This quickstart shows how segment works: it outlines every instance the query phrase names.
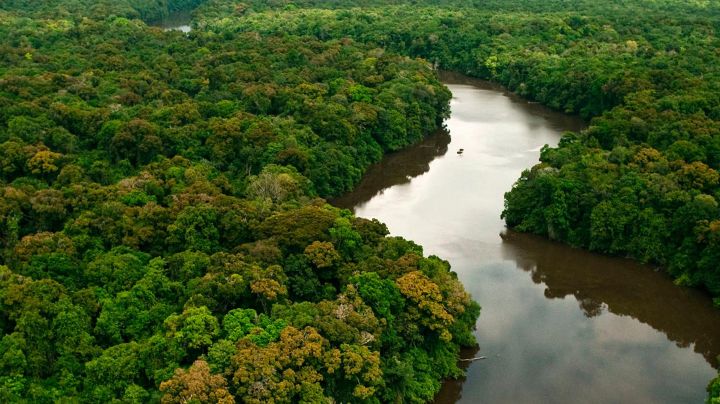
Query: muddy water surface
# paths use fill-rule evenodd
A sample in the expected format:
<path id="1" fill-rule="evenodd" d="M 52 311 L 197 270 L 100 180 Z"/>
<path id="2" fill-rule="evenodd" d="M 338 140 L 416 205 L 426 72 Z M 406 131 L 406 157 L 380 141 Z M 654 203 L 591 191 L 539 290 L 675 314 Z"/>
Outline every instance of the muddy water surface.
<path id="1" fill-rule="evenodd" d="M 155 26 L 163 29 L 166 31 L 172 31 L 176 30 L 184 33 L 188 33 L 192 30 L 191 23 L 192 17 L 190 11 L 174 11 L 169 14 L 161 20 L 150 23 L 149 25 Z"/>
<path id="2" fill-rule="evenodd" d="M 424 246 L 426 254 L 437 254 L 450 262 L 464 284 L 483 308 L 476 333 L 484 360 L 471 362 L 465 380 L 445 383 L 436 403 L 703 403 L 707 383 L 716 373 L 720 351 L 720 310 L 713 309 L 709 298 L 700 292 L 676 287 L 664 274 L 632 261 L 593 254 L 532 236 L 507 231 L 500 217 L 504 195 L 522 171 L 536 163 L 543 144 L 556 145 L 562 131 L 583 128 L 583 122 L 522 100 L 484 82 L 449 75 L 443 78 L 453 93 L 451 118 L 447 122 L 447 131 L 440 132 L 415 147 L 390 156 L 370 170 L 356 191 L 333 202 L 352 209 L 361 217 L 377 218 L 387 224 L 392 234 L 409 238 Z"/>

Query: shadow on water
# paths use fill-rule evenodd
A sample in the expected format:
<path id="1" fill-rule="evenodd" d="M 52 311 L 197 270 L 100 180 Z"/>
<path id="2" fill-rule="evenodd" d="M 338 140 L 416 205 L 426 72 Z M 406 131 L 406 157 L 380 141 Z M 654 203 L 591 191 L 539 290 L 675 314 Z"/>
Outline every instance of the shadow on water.
<path id="1" fill-rule="evenodd" d="M 458 401 L 462 398 L 463 386 L 466 380 L 466 375 L 457 379 L 448 379 L 444 381 L 441 389 L 435 397 L 434 404 L 456 403 Z M 460 352 L 460 360 L 458 363 L 459 367 L 464 371 L 466 371 L 472 362 L 468 360 L 476 357 L 480 351 L 479 345 L 471 348 L 462 348 Z"/>
<path id="2" fill-rule="evenodd" d="M 446 154 L 451 138 L 448 130 L 440 129 L 416 145 L 385 156 L 382 161 L 371 166 L 366 173 L 358 186 L 353 191 L 329 202 L 335 206 L 350 209 L 363 204 L 390 187 L 407 183 L 412 179 L 429 171 L 431 162 L 436 158 Z"/>
<path id="3" fill-rule="evenodd" d="M 192 29 L 191 25 L 192 17 L 190 11 L 175 11 L 170 13 L 161 20 L 149 22 L 148 25 L 157 27 L 167 31 L 180 31 L 184 33 L 189 33 Z"/>
<path id="4" fill-rule="evenodd" d="M 556 145 L 562 131 L 582 129 L 586 124 L 576 117 L 565 116 L 511 94 L 500 87 L 484 81 L 443 73 L 442 77 L 453 93 L 451 118 L 446 121 L 448 131 L 439 132 L 413 147 L 390 155 L 368 170 L 357 190 L 331 202 L 337 206 L 353 209 L 359 216 L 378 219 L 387 224 L 392 234 L 415 240 L 429 252 L 447 258 L 469 292 L 484 306 L 475 335 L 489 359 L 460 363 L 467 367 L 467 377 L 445 382 L 434 403 L 518 402 L 559 403 L 592 402 L 655 402 L 659 403 L 702 402 L 707 381 L 716 374 L 720 349 L 720 313 L 704 293 L 675 286 L 666 274 L 632 261 L 595 254 L 536 237 L 506 230 L 500 217 L 503 207 L 503 193 L 512 186 L 520 172 L 536 163 L 542 144 Z M 462 351 L 464 358 L 476 356 L 476 351 Z"/>
<path id="5" fill-rule="evenodd" d="M 443 83 L 447 85 L 468 85 L 479 89 L 495 91 L 504 95 L 513 103 L 522 105 L 522 109 L 535 116 L 544 118 L 552 122 L 553 126 L 560 128 L 564 131 L 569 131 L 578 132 L 587 128 L 587 123 L 578 116 L 569 114 L 563 114 L 549 108 L 537 102 L 531 102 L 521 96 L 511 92 L 502 85 L 485 80 L 471 77 L 455 72 L 449 71 L 440 71 L 439 75 Z"/>
<path id="6" fill-rule="evenodd" d="M 710 365 L 717 369 L 720 352 L 720 314 L 711 304 L 706 294 L 697 290 L 678 287 L 671 282 L 666 274 L 656 271 L 651 267 L 626 259 L 595 254 L 550 241 L 540 237 L 508 230 L 502 234 L 502 251 L 505 258 L 516 262 L 518 268 L 530 273 L 533 283 L 544 284 L 546 288 L 544 293 L 547 299 L 560 299 L 573 295 L 584 315 L 589 318 L 599 316 L 605 310 L 620 316 L 629 316 L 663 333 L 680 348 L 694 346 L 694 351 L 702 355 Z"/>

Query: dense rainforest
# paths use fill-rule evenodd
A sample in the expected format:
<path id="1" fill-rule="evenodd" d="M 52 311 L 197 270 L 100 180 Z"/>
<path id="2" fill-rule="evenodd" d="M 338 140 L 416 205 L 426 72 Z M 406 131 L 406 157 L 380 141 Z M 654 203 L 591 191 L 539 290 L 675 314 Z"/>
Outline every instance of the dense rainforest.
<path id="1" fill-rule="evenodd" d="M 441 379 L 462 375 L 456 361 L 460 347 L 476 345 L 472 333 L 479 310 L 443 259 L 424 256 L 421 246 L 389 235 L 383 223 L 357 218 L 319 199 L 351 190 L 369 164 L 435 130 L 447 116 L 450 95 L 427 62 L 410 59 L 347 39 L 323 40 L 255 33 L 195 31 L 189 35 L 150 27 L 137 18 L 158 14 L 134 7 L 143 2 L 67 2 L 62 10 L 55 2 L 3 3 L 0 21 L 0 241 L 3 250 L 0 268 L 0 401 L 5 402 L 206 402 L 428 402 L 440 388 Z"/>
<path id="2" fill-rule="evenodd" d="M 73 0 L 51 1 L 7 0 L 0 5 L 0 79 L 0 242 L 3 248 L 0 294 L 2 332 L 0 391 L 4 401 L 51 401 L 63 396 L 88 401 L 184 401 L 191 395 L 205 401 L 319 401 L 326 397 L 355 402 L 428 401 L 438 389 L 440 378 L 460 375 L 455 360 L 459 346 L 475 343 L 470 332 L 479 311 L 442 259 L 423 256 L 420 246 L 388 235 L 382 223 L 356 218 L 319 200 L 350 190 L 371 162 L 421 139 L 447 117 L 449 93 L 438 81 L 434 69 L 454 70 L 498 82 L 520 95 L 590 120 L 587 131 L 566 134 L 557 148 L 543 148 L 540 164 L 524 172 L 506 196 L 505 220 L 510 227 L 599 252 L 630 257 L 664 268 L 680 285 L 704 288 L 720 303 L 720 39 L 720 7 L 716 2 L 667 0 L 487 0 L 360 0 L 206 0 Z M 175 10 L 193 10 L 192 33 L 165 32 L 147 25 Z M 720 403 L 720 378 L 708 387 L 711 403 Z"/>
<path id="3" fill-rule="evenodd" d="M 704 287 L 714 296 L 720 296 L 720 222 L 718 169 L 720 165 L 720 80 L 720 42 L 714 32 L 720 25 L 720 8 L 712 3 L 658 2 L 534 2 L 481 2 L 471 7 L 435 6 L 431 5 L 359 8 L 305 9 L 290 8 L 219 18 L 216 12 L 232 1 L 212 0 L 199 8 L 198 25 L 213 31 L 254 32 L 265 34 L 292 33 L 326 39 L 347 37 L 427 60 L 439 67 L 499 82 L 519 94 L 560 110 L 593 119 L 587 132 L 566 135 L 559 147 L 542 150 L 541 164 L 526 172 L 506 199 L 505 218 L 509 226 L 601 252 L 628 256 L 665 267 L 680 285 Z"/>
<path id="4" fill-rule="evenodd" d="M 720 308 L 720 130 L 720 53 L 720 41 L 715 31 L 720 28 L 720 7 L 714 2 L 646 1 L 520 1 L 446 2 L 418 1 L 412 5 L 369 1 L 362 9 L 341 1 L 252 2 L 231 10 L 232 1 L 212 0 L 200 6 L 196 15 L 198 27 L 212 31 L 257 32 L 266 35 L 285 33 L 307 35 L 320 39 L 348 38 L 430 61 L 436 68 L 454 70 L 497 82 L 525 97 L 590 120 L 590 127 L 581 133 L 566 133 L 558 147 L 541 150 L 541 163 L 525 172 L 506 196 L 504 219 L 511 228 L 541 235 L 598 252 L 631 257 L 667 270 L 678 285 L 705 288 Z M 708 388 L 717 401 L 720 394 L 720 379 Z M 235 11 L 234 17 L 220 17 L 217 10 Z"/>

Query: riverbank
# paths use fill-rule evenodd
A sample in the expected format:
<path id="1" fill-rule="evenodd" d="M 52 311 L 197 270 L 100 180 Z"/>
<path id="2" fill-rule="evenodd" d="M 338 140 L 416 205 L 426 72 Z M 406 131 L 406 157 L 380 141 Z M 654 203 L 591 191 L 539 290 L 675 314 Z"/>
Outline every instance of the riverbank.
<path id="1" fill-rule="evenodd" d="M 453 93 L 447 129 L 406 150 L 386 156 L 382 162 L 370 168 L 357 190 L 334 202 L 353 209 L 359 217 L 377 218 L 387 224 L 392 234 L 412 239 L 424 247 L 424 251 L 447 259 L 467 289 L 484 306 L 476 334 L 484 360 L 470 363 L 464 382 L 448 381 L 436 399 L 436 403 L 473 402 L 576 402 L 579 396 L 590 402 L 702 402 L 706 382 L 714 376 L 720 347 L 720 316 L 703 292 L 676 287 L 667 275 L 629 260 L 599 255 L 534 236 L 506 230 L 499 216 L 503 208 L 502 196 L 522 169 L 534 165 L 543 144 L 556 145 L 562 131 L 582 129 L 584 122 L 512 96 L 498 86 L 455 75 L 442 77 Z"/>

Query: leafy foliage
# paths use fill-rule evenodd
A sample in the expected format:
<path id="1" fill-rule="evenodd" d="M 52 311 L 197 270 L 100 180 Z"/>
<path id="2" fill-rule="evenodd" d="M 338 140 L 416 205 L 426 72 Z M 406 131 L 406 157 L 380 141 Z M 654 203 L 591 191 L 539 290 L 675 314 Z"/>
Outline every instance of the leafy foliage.
<path id="1" fill-rule="evenodd" d="M 230 18 L 217 18 L 212 8 L 227 0 L 212 0 L 198 9 L 198 18 L 208 30 L 219 32 L 229 29 L 268 35 L 286 32 L 325 39 L 350 38 L 425 59 L 441 67 L 496 81 L 521 95 L 554 108 L 592 118 L 589 128 L 581 133 L 567 133 L 557 148 L 543 148 L 540 164 L 525 172 L 507 196 L 503 216 L 509 226 L 601 252 L 627 256 L 662 266 L 683 285 L 703 287 L 716 297 L 720 295 L 720 275 L 717 264 L 720 254 L 717 234 L 720 224 L 720 173 L 720 108 L 717 51 L 720 42 L 714 29 L 720 17 L 720 8 L 713 2 L 633 1 L 616 8 L 613 2 L 565 1 L 540 2 L 531 0 L 475 2 L 421 1 L 415 6 L 394 5 L 390 2 L 370 1 L 361 8 L 352 8 L 352 2 L 299 1 L 286 8 L 286 2 L 248 2 L 250 9 Z M 352 88 L 352 97 L 365 97 L 363 88 Z"/>
<path id="2" fill-rule="evenodd" d="M 436 66 L 499 82 L 516 93 L 562 111 L 576 113 L 590 120 L 587 131 L 566 134 L 558 147 L 542 149 L 540 164 L 524 172 L 507 195 L 503 216 L 509 226 L 600 252 L 630 257 L 665 268 L 678 285 L 704 288 L 720 303 L 720 207 L 720 100 L 717 26 L 720 19 L 720 9 L 715 2 L 647 1 L 641 0 L 619 3 L 612 1 L 519 0 L 513 1 L 418 1 L 406 6 L 400 2 L 367 0 L 358 5 L 349 1 L 251 1 L 231 18 L 219 18 L 214 9 L 228 3 L 224 0 L 211 0 L 199 8 L 197 17 L 207 29 L 219 32 L 228 29 L 266 34 L 286 32 L 324 39 L 350 38 L 428 60 Z M 354 97 L 364 97 L 361 87 L 356 89 Z"/>
<path id="3" fill-rule="evenodd" d="M 460 345 L 474 344 L 471 331 L 479 311 L 441 259 L 423 256 L 420 246 L 388 235 L 383 225 L 354 217 L 317 200 L 351 190 L 367 167 L 383 155 L 418 141 L 447 117 L 450 93 L 439 83 L 432 65 L 496 81 L 523 96 L 592 120 L 587 131 L 566 134 L 557 148 L 543 148 L 540 164 L 524 172 L 507 196 L 504 217 L 509 226 L 601 252 L 629 256 L 665 267 L 680 285 L 703 287 L 720 300 L 720 126 L 717 20 L 720 10 L 714 2 L 665 0 L 601 1 L 537 0 L 495 1 L 420 0 L 409 6 L 395 0 L 195 1 L 6 1 L 0 4 L 0 222 L 3 267 L 0 271 L 0 325 L 3 329 L 0 394 L 4 401 L 49 401 L 64 397 L 93 401 L 180 401 L 192 394 L 214 400 L 283 401 L 430 401 L 442 378 L 460 374 L 453 360 Z M 193 30 L 189 35 L 148 27 L 145 23 L 195 6 Z M 717 381 L 708 388 L 717 397 Z"/>
<path id="4" fill-rule="evenodd" d="M 720 400 L 720 377 L 719 377 L 710 382 L 707 389 L 709 394 L 708 400 L 708 404 L 717 404 Z"/>
<path id="5" fill-rule="evenodd" d="M 0 262 L 0 400 L 4 402 L 321 402 L 332 398 L 341 402 L 426 401 L 438 390 L 440 379 L 461 374 L 455 363 L 460 345 L 474 345 L 470 335 L 479 311 L 447 266 L 428 273 L 436 259 L 422 257 L 421 249 L 402 249 L 400 240 L 387 241 L 387 229 L 378 222 L 357 218 L 318 199 L 351 190 L 368 166 L 390 152 L 419 141 L 447 117 L 450 96 L 429 64 L 346 39 L 322 40 L 299 36 L 196 29 L 188 35 L 147 26 L 144 22 L 197 5 L 198 1 L 105 1 L 65 0 L 61 2 L 11 0 L 0 5 Z M 435 311 L 447 314 L 443 321 L 418 331 L 412 323 L 424 319 L 423 296 L 406 297 L 398 291 L 403 274 L 421 274 Z M 385 373 L 399 367 L 433 384 L 398 387 L 385 381 Z"/>

